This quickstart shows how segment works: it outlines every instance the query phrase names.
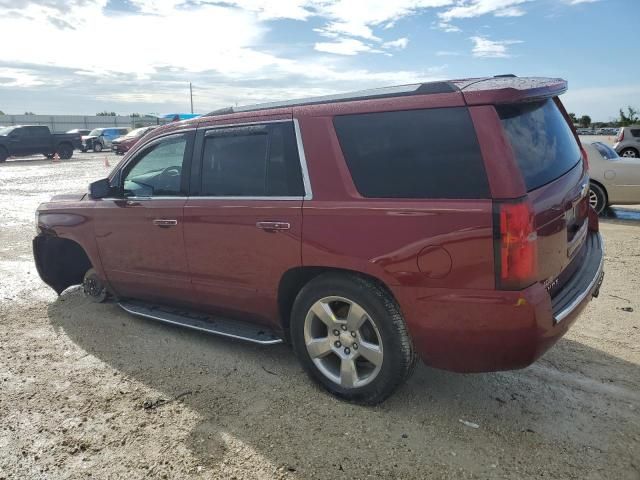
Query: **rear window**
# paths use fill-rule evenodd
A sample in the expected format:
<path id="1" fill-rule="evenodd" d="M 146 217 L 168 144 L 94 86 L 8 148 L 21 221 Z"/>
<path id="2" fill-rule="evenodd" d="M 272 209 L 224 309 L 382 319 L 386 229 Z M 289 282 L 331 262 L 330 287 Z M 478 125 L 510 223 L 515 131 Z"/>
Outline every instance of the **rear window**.
<path id="1" fill-rule="evenodd" d="M 617 153 L 612 148 L 605 144 L 600 142 L 596 142 L 592 144 L 599 152 L 604 158 L 610 160 L 615 159 L 619 157 Z"/>
<path id="2" fill-rule="evenodd" d="M 489 192 L 485 170 L 474 128 L 466 107 L 458 107 L 335 116 L 334 125 L 345 159 L 357 189 L 362 196 L 380 198 L 488 198 Z"/>
<path id="3" fill-rule="evenodd" d="M 538 188 L 558 178 L 573 168 L 581 159 L 580 149 L 570 128 L 562 114 L 552 99 L 546 101 L 496 106 L 504 129 L 513 149 L 518 164 L 522 173 L 528 191 Z"/>

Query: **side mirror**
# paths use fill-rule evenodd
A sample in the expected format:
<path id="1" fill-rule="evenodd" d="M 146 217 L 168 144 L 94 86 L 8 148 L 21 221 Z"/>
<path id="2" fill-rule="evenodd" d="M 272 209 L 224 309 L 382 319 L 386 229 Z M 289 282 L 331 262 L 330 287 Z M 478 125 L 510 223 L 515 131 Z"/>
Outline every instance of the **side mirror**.
<path id="1" fill-rule="evenodd" d="M 112 189 L 108 179 L 102 179 L 97 181 L 90 183 L 89 188 L 89 196 L 93 199 L 97 199 L 104 198 L 110 195 L 112 191 Z"/>

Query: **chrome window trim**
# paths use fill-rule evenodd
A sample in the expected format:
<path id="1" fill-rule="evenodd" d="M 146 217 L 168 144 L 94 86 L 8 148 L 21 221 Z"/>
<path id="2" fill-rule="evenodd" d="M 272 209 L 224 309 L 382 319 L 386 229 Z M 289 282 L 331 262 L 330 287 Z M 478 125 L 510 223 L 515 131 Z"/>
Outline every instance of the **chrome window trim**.
<path id="1" fill-rule="evenodd" d="M 313 197 L 306 157 L 300 129 L 298 119 L 284 119 L 263 121 L 215 125 L 204 127 L 206 137 L 206 130 L 230 127 L 237 127 L 267 124 L 292 122 L 294 126 L 294 131 L 298 153 L 305 195 L 303 196 L 193 196 L 189 198 L 194 199 L 243 200 L 259 200 L 257 201 L 272 200 L 282 201 L 291 200 L 311 200 Z"/>

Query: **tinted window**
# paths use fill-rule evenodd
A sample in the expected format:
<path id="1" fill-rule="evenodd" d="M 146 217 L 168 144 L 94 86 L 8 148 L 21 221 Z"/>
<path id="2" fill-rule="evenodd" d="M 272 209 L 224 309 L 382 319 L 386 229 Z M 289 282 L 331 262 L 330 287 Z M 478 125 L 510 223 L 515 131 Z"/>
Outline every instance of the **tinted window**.
<path id="1" fill-rule="evenodd" d="M 640 129 L 630 129 L 632 136 L 636 137 L 640 137 Z"/>
<path id="2" fill-rule="evenodd" d="M 581 153 L 577 142 L 567 122 L 552 99 L 546 101 L 506 105 L 497 107 L 504 129 L 513 149 L 518 164 L 522 173 L 526 186 L 529 191 L 542 186 L 554 180 L 570 170 L 581 160 Z"/>
<path id="3" fill-rule="evenodd" d="M 596 142 L 592 144 L 599 152 L 605 159 L 614 159 L 619 157 L 617 153 L 612 148 L 605 144 L 600 142 Z"/>
<path id="4" fill-rule="evenodd" d="M 295 135 L 292 123 L 278 123 L 269 125 L 209 130 L 206 135 L 203 157 L 201 195 L 210 196 L 304 196 L 304 191 Z"/>
<path id="5" fill-rule="evenodd" d="M 124 190 L 125 196 L 173 196 L 181 194 L 182 176 L 182 169 L 187 140 L 185 136 L 177 136 L 167 138 L 144 150 L 127 168 L 124 178 Z"/>
<path id="6" fill-rule="evenodd" d="M 364 197 L 396 198 L 488 198 L 487 179 L 474 128 L 466 108 L 441 108 L 437 109 L 403 111 L 339 116 L 335 117 L 334 124 L 346 161 L 357 189 Z"/>

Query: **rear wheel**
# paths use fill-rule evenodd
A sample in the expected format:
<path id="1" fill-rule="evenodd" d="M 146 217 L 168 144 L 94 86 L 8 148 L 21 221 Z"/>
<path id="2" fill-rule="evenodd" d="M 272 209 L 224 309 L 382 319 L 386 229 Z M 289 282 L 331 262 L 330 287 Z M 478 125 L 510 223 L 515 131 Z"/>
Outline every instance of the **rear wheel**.
<path id="1" fill-rule="evenodd" d="M 101 143 L 97 142 L 95 142 L 93 148 L 94 152 L 98 152 L 98 153 L 102 151 L 103 147 Z"/>
<path id="2" fill-rule="evenodd" d="M 8 157 L 8 153 L 6 149 L 2 148 L 0 148 L 0 163 L 2 163 L 6 161 Z"/>
<path id="3" fill-rule="evenodd" d="M 65 144 L 60 144 L 57 148 L 57 152 L 60 158 L 64 160 L 67 160 L 71 158 L 73 154 L 73 149 L 72 145 L 64 143 Z"/>
<path id="4" fill-rule="evenodd" d="M 589 202 L 591 207 L 599 214 L 603 212 L 607 205 L 607 197 L 606 193 L 602 187 L 594 183 L 590 184 L 589 198 Z"/>
<path id="5" fill-rule="evenodd" d="M 386 399 L 410 376 L 416 361 L 413 346 L 398 306 L 389 293 L 374 281 L 359 276 L 340 274 L 325 274 L 313 280 L 302 289 L 295 300 L 291 316 L 291 336 L 294 349 L 303 367 L 314 380 L 331 393 L 343 399 L 363 404 L 376 404 Z"/>
<path id="6" fill-rule="evenodd" d="M 632 148 L 625 148 L 620 152 L 620 156 L 623 157 L 628 157 L 635 158 L 640 157 L 640 153 L 636 149 Z"/>
<path id="7" fill-rule="evenodd" d="M 54 154 L 50 153 L 47 153 L 43 155 L 48 159 L 52 159 L 54 158 Z"/>

